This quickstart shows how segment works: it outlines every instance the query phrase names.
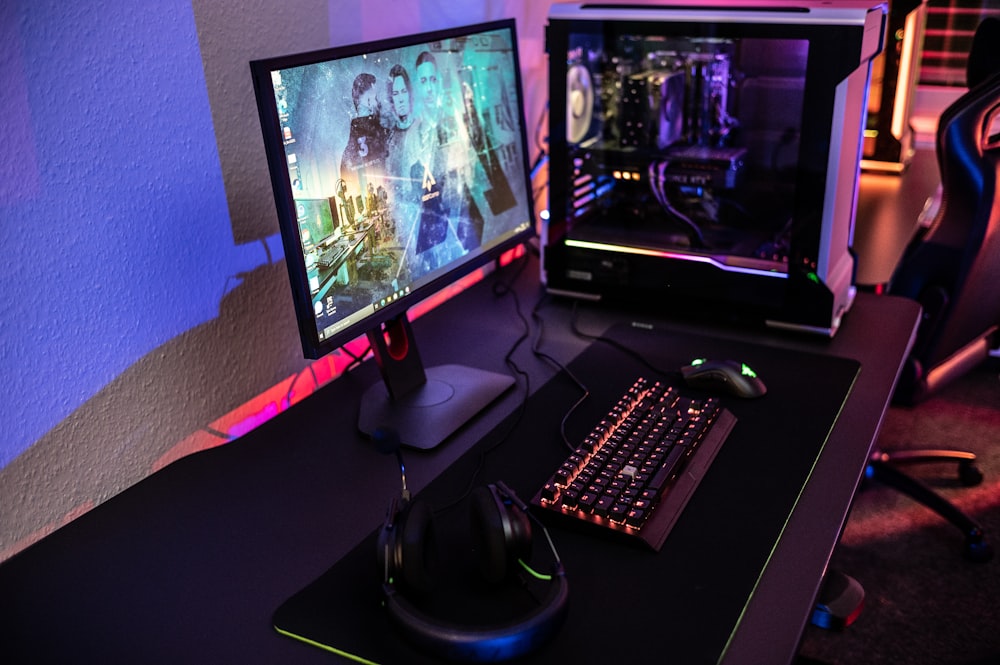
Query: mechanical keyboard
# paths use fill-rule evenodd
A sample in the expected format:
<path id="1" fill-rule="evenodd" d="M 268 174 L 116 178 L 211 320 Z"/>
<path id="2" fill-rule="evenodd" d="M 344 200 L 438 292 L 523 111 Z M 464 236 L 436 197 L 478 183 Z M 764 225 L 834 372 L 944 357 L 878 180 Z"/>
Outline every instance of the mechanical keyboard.
<path id="1" fill-rule="evenodd" d="M 640 377 L 633 384 L 544 484 L 531 502 L 546 514 L 559 515 L 564 521 L 641 542 L 658 551 L 737 420 L 715 397 L 695 398 L 682 394 L 677 387 Z"/>

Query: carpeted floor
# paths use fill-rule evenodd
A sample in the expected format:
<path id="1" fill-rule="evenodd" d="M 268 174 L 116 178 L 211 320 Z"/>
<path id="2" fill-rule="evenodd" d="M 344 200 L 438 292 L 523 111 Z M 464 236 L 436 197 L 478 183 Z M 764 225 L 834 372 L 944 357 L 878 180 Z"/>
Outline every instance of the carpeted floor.
<path id="1" fill-rule="evenodd" d="M 953 465 L 910 468 L 909 472 L 946 495 L 980 522 L 998 554 L 988 563 L 970 563 L 961 554 L 963 540 L 959 531 L 930 511 L 892 489 L 868 483 L 858 495 L 840 545 L 834 555 L 832 566 L 858 580 L 865 589 L 865 607 L 856 622 L 841 632 L 808 627 L 801 650 L 802 664 L 847 665 L 863 664 L 950 665 L 1000 665 L 1000 359 L 993 358 L 924 403 L 912 408 L 891 407 L 878 445 L 885 450 L 909 447 L 949 447 L 970 450 L 979 456 L 978 466 L 986 478 L 981 485 L 969 489 L 959 485 Z"/>

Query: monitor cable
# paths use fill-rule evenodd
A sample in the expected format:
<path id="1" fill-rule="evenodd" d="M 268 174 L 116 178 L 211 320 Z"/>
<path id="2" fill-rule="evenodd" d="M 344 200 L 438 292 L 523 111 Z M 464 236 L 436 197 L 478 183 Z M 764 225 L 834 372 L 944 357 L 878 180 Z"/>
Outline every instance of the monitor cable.
<path id="1" fill-rule="evenodd" d="M 514 361 L 514 355 L 524 342 L 530 335 L 530 324 L 523 312 L 520 301 L 514 286 L 518 278 L 523 274 L 528 263 L 528 253 L 517 259 L 518 265 L 508 264 L 505 269 L 513 271 L 506 281 L 497 276 L 490 288 L 495 298 L 511 297 L 515 315 L 522 324 L 522 331 L 510 347 L 504 357 L 504 362 L 516 380 L 522 380 L 524 385 L 522 397 L 513 414 L 506 419 L 507 425 L 503 430 L 495 435 L 496 440 L 480 450 L 476 465 L 470 474 L 466 488 L 453 500 L 435 509 L 434 513 L 443 513 L 463 503 L 477 486 L 477 481 L 485 464 L 486 458 L 508 440 L 522 420 L 527 407 L 528 398 L 531 392 L 529 374 Z M 499 268 L 495 274 L 499 274 Z"/>

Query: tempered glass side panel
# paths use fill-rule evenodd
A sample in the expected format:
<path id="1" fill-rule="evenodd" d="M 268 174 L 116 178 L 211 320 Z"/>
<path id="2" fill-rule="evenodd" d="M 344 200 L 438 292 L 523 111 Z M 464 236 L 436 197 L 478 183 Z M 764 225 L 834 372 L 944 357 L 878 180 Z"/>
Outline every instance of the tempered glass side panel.
<path id="1" fill-rule="evenodd" d="M 834 26 L 793 26 L 595 21 L 551 21 L 549 37 L 552 81 L 566 80 L 565 93 L 553 84 L 552 109 L 565 105 L 565 117 L 553 114 L 552 195 L 555 231 L 567 245 L 599 250 L 606 247 L 709 262 L 729 270 L 784 277 L 793 265 L 815 268 L 818 237 L 802 228 L 820 225 L 833 119 L 835 87 L 858 65 L 858 40 Z"/>

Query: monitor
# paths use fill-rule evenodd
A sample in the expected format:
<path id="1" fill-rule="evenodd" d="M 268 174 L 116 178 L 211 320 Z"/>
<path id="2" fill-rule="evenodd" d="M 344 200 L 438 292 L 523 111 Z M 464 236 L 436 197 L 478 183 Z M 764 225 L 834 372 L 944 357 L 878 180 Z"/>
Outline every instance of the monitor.
<path id="1" fill-rule="evenodd" d="M 405 446 L 433 448 L 514 384 L 512 376 L 456 364 L 424 368 L 406 312 L 412 305 L 496 258 L 535 234 L 515 23 L 511 19 L 476 25 L 254 61 L 250 64 L 299 331 L 305 356 L 317 358 L 366 333 L 383 379 L 363 396 L 358 427 L 368 435 L 381 426 L 394 428 Z"/>

